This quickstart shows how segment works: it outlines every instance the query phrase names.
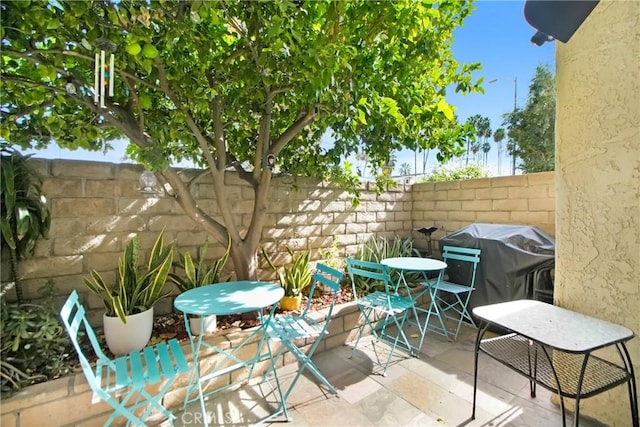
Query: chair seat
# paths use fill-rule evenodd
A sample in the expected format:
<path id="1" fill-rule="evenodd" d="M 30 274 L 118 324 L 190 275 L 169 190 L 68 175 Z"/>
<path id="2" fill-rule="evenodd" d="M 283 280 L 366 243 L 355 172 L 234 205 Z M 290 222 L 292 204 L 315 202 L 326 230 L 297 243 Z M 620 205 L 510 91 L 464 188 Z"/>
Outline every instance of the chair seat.
<path id="1" fill-rule="evenodd" d="M 173 378 L 177 374 L 181 374 L 189 371 L 188 364 L 179 344 L 176 339 L 169 340 L 171 341 L 159 343 L 154 346 L 145 347 L 141 352 L 133 352 L 125 356 L 119 357 L 113 361 L 115 368 L 116 389 L 130 386 L 138 389 L 142 389 L 148 384 L 155 384 L 165 379 Z"/>
<path id="2" fill-rule="evenodd" d="M 438 285 L 438 290 L 446 291 L 446 292 L 458 294 L 468 292 L 472 290 L 470 287 L 458 284 L 445 281 L 441 281 Z"/>
<path id="3" fill-rule="evenodd" d="M 387 300 L 387 294 L 383 292 L 374 292 L 365 296 L 364 296 L 359 299 L 358 304 L 365 306 L 375 307 L 382 310 L 383 312 L 391 314 L 397 314 L 409 309 L 413 306 L 413 304 L 410 298 L 404 297 L 397 295 L 389 295 L 389 300 Z"/>
<path id="4" fill-rule="evenodd" d="M 275 341 L 281 341 L 286 340 L 291 341 L 301 339 L 311 338 L 320 336 L 323 332 L 324 328 L 313 319 L 308 316 L 303 316 L 281 315 L 282 316 L 277 316 L 269 322 L 268 331 L 271 338 Z"/>

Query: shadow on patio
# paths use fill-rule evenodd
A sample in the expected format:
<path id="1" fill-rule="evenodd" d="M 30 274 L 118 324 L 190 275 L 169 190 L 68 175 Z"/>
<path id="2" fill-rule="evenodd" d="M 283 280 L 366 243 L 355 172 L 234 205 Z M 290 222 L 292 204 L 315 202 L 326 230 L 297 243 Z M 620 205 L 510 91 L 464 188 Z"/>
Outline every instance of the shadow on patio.
<path id="1" fill-rule="evenodd" d="M 349 359 L 351 345 L 341 346 L 316 355 L 313 359 L 338 391 L 338 396 L 333 396 L 309 374 L 301 377 L 288 400 L 290 422 L 286 424 L 283 416 L 273 419 L 269 425 L 309 426 L 406 426 L 562 426 L 560 410 L 551 400 L 551 393 L 541 387 L 537 387 L 537 398 L 529 397 L 529 381 L 484 355 L 480 355 L 476 420 L 471 420 L 473 389 L 473 353 L 476 331 L 465 327 L 455 343 L 441 336 L 428 332 L 420 358 L 394 357 L 385 377 L 374 373 L 377 357 L 384 357 L 389 348 L 385 344 L 376 342 L 369 337 L 361 342 L 353 358 Z M 276 399 L 268 383 L 261 382 L 215 396 L 206 402 L 210 425 L 252 425 L 277 409 Z M 194 403 L 185 410 L 177 412 L 176 426 L 203 425 L 199 404 Z M 286 388 L 295 375 L 298 365 L 290 364 L 278 370 L 280 379 Z M 603 424 L 581 416 L 580 425 L 586 427 L 599 427 Z M 567 413 L 567 425 L 572 425 L 572 414 Z"/>

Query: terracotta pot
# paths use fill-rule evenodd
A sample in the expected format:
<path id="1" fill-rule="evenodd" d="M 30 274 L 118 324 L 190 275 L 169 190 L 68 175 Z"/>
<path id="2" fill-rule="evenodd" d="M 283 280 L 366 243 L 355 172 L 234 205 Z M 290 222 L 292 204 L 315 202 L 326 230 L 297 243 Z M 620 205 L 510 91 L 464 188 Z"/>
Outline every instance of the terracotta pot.
<path id="1" fill-rule="evenodd" d="M 302 295 L 301 294 L 295 297 L 283 296 L 280 301 L 280 307 L 282 310 L 293 311 L 299 310 L 301 303 L 302 299 Z"/>

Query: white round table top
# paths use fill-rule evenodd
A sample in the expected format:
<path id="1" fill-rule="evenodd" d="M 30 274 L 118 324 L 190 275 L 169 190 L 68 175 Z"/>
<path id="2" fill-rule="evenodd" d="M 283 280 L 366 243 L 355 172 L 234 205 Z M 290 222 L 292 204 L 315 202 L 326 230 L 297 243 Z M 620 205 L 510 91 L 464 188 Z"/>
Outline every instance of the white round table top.
<path id="1" fill-rule="evenodd" d="M 396 257 L 392 258 L 387 258 L 380 261 L 383 264 L 393 269 L 409 271 L 437 271 L 445 269 L 447 265 L 445 262 L 431 258 L 411 257 Z"/>

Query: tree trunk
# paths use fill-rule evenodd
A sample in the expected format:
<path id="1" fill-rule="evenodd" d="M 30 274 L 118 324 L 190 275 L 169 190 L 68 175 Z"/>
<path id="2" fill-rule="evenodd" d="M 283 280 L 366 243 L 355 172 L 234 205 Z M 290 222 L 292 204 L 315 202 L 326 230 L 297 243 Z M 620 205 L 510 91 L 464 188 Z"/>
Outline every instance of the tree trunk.
<path id="1" fill-rule="evenodd" d="M 257 247 L 253 247 L 246 241 L 233 241 L 231 248 L 230 255 L 233 261 L 237 278 L 239 280 L 258 280 L 258 270 Z"/>
<path id="2" fill-rule="evenodd" d="M 12 279 L 15 285 L 15 289 L 17 301 L 19 305 L 23 304 L 24 300 L 22 285 L 22 279 L 20 275 L 19 269 L 19 265 L 17 257 L 16 249 L 9 249 L 10 253 L 10 257 L 11 273 Z"/>

